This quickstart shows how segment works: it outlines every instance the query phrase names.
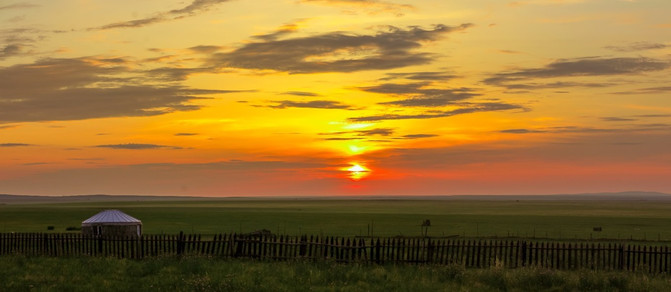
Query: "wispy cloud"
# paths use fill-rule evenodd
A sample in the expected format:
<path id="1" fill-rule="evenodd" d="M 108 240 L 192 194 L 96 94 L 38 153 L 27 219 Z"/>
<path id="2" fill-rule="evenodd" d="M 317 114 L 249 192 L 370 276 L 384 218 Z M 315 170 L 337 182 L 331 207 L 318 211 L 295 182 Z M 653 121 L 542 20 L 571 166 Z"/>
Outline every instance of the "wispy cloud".
<path id="1" fill-rule="evenodd" d="M 445 81 L 456 78 L 460 77 L 460 76 L 447 72 L 423 71 L 425 72 L 419 72 L 397 73 L 385 73 L 386 76 L 380 79 L 382 81 L 386 81 L 398 79 L 416 80 L 423 81 Z"/>
<path id="2" fill-rule="evenodd" d="M 109 117 L 158 115 L 178 111 L 196 110 L 201 107 L 190 102 L 201 99 L 207 99 L 206 95 L 221 93 L 230 93 L 234 91 L 192 89 L 177 85 L 154 86 L 152 82 L 138 83 L 138 79 L 151 78 L 147 73 L 138 78 L 121 77 L 129 74 L 136 73 L 123 64 L 123 60 L 113 58 L 109 59 L 75 58 L 77 59 L 44 59 L 31 64 L 22 64 L 0 68 L 0 86 L 3 90 L 0 100 L 0 123 L 63 120 L 76 120 Z"/>
<path id="3" fill-rule="evenodd" d="M 423 119 L 428 119 L 450 117 L 452 116 L 466 114 L 482 112 L 500 111 L 509 110 L 528 110 L 520 105 L 501 103 L 461 103 L 462 108 L 444 111 L 434 111 L 416 114 L 386 114 L 366 116 L 349 118 L 348 120 L 352 122 L 368 122 L 390 120 Z"/>
<path id="4" fill-rule="evenodd" d="M 286 91 L 288 92 L 284 92 L 281 94 L 290 95 L 298 96 L 313 97 L 320 96 L 319 94 L 311 92 L 299 91 Z"/>
<path id="5" fill-rule="evenodd" d="M 401 100 L 377 103 L 383 105 L 389 105 L 405 107 L 441 107 L 455 104 L 456 102 L 475 97 L 481 95 L 470 88 L 459 88 L 449 89 L 431 88 L 433 82 L 420 82 L 416 83 L 385 83 L 374 86 L 364 87 L 358 87 L 363 91 L 398 96 L 409 97 Z"/>
<path id="6" fill-rule="evenodd" d="M 433 29 L 425 29 L 418 27 L 412 27 L 405 29 L 390 26 L 386 31 L 379 32 L 374 35 L 358 35 L 336 32 L 306 37 L 281 40 L 271 40 L 249 43 L 231 52 L 215 54 L 207 63 L 220 67 L 226 67 L 250 69 L 262 69 L 298 73 L 335 72 L 350 72 L 366 70 L 374 70 L 398 68 L 429 63 L 433 60 L 433 55 L 414 51 L 422 47 L 422 43 L 438 40 L 446 34 L 465 30 L 473 24 L 463 24 L 459 26 L 436 25 Z"/>
<path id="7" fill-rule="evenodd" d="M 127 21 L 124 21 L 112 23 L 91 29 L 92 30 L 104 30 L 122 28 L 132 28 L 141 27 L 152 24 L 162 22 L 193 16 L 199 13 L 203 13 L 211 9 L 216 5 L 224 2 L 228 2 L 230 0 L 195 0 L 188 5 L 182 8 L 159 13 L 153 16 L 144 18 Z"/>
<path id="8" fill-rule="evenodd" d="M 39 5 L 28 3 L 14 3 L 16 4 L 11 4 L 0 6 L 0 10 L 21 9 L 30 8 L 39 7 Z"/>
<path id="9" fill-rule="evenodd" d="M 414 6 L 407 4 L 399 4 L 386 1 L 372 0 L 300 0 L 301 2 L 334 6 L 350 8 L 356 10 L 350 10 L 347 12 L 353 13 L 361 11 L 364 11 L 370 14 L 385 13 L 391 13 L 401 17 L 404 13 L 410 10 L 415 10 Z"/>
<path id="10" fill-rule="evenodd" d="M 399 138 L 406 139 L 419 139 L 428 138 L 437 137 L 440 135 L 432 134 L 407 134 L 409 135 L 404 135 Z"/>
<path id="11" fill-rule="evenodd" d="M 665 70 L 671 67 L 671 62 L 642 57 L 636 58 L 629 57 L 615 58 L 608 58 L 595 57 L 591 58 L 569 59 L 558 60 L 543 67 L 523 69 L 499 73 L 495 74 L 491 77 L 484 80 L 486 84 L 510 87 L 521 86 L 512 82 L 527 82 L 534 79 L 543 78 L 569 77 L 592 76 L 621 75 L 632 75 L 641 73 Z M 572 84 L 563 84 L 566 85 L 581 85 L 581 83 Z M 527 85 L 533 88 L 534 85 Z"/>
<path id="12" fill-rule="evenodd" d="M 619 45 L 607 46 L 604 48 L 611 50 L 619 52 L 633 52 L 649 50 L 662 49 L 667 48 L 670 46 L 665 44 L 660 43 L 644 42 L 637 42 L 624 45 Z"/>
<path id="13" fill-rule="evenodd" d="M 135 150 L 141 150 L 162 149 L 175 149 L 173 150 L 183 149 L 182 147 L 170 146 L 154 144 L 143 144 L 130 143 L 126 144 L 117 144 L 97 145 L 93 147 L 102 148 L 120 149 Z"/>
<path id="14" fill-rule="evenodd" d="M 32 146 L 32 144 L 20 143 L 0 143 L 0 147 L 19 147 Z"/>
<path id="15" fill-rule="evenodd" d="M 326 109 L 352 109 L 352 106 L 343 103 L 338 101 L 326 100 L 300 101 L 281 100 L 277 101 L 269 101 L 274 104 L 259 106 L 262 107 L 266 107 L 279 109 L 294 108 L 303 108 Z"/>
<path id="16" fill-rule="evenodd" d="M 612 93 L 614 94 L 620 94 L 625 95 L 638 94 L 636 95 L 645 94 L 654 94 L 667 93 L 671 92 L 671 86 L 663 86 L 659 87 L 654 87 L 642 88 L 633 90 L 616 92 Z"/>
<path id="17" fill-rule="evenodd" d="M 319 133 L 319 135 L 353 135 L 357 137 L 380 136 L 390 136 L 394 134 L 394 129 L 388 128 L 374 128 L 376 129 L 365 130 L 347 131 L 333 132 L 323 133 Z M 359 139 L 357 138 L 345 138 L 333 139 L 329 138 L 329 140 L 352 139 Z"/>

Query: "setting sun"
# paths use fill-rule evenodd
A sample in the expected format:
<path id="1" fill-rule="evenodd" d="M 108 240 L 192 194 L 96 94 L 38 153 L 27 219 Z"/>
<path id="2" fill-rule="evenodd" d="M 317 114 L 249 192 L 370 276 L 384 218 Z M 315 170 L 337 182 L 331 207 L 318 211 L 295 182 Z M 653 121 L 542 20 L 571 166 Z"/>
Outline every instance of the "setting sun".
<path id="1" fill-rule="evenodd" d="M 350 167 L 345 169 L 345 170 L 350 172 L 349 175 L 350 179 L 357 181 L 370 175 L 371 170 L 360 165 L 355 163 Z"/>

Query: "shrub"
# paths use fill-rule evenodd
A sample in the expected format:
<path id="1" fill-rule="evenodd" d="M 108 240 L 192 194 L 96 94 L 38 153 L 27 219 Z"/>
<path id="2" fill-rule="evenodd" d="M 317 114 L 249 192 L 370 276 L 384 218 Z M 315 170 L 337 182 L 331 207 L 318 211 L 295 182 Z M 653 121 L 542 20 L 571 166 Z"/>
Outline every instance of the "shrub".
<path id="1" fill-rule="evenodd" d="M 49 226 L 47 226 L 47 230 L 52 231 L 56 228 L 55 227 L 51 225 Z"/>

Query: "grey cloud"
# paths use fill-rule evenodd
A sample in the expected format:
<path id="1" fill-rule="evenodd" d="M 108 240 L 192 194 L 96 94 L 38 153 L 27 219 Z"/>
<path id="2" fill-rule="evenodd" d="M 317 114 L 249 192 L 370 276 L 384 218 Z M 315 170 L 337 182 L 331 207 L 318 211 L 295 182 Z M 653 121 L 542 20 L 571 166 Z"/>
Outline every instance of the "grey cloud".
<path id="1" fill-rule="evenodd" d="M 636 115 L 636 117 L 647 118 L 667 118 L 671 117 L 671 114 L 647 114 L 645 115 Z"/>
<path id="2" fill-rule="evenodd" d="M 618 92 L 614 92 L 613 94 L 629 95 L 636 94 L 651 94 L 666 93 L 671 92 L 671 86 L 663 86 L 661 87 L 657 87 L 643 88 L 635 90 Z"/>
<path id="3" fill-rule="evenodd" d="M 197 13 L 202 13 L 208 11 L 214 6 L 221 3 L 229 1 L 230 0 L 194 0 L 192 3 L 182 8 L 160 13 L 154 16 L 150 17 L 127 21 L 118 22 L 105 25 L 96 28 L 92 28 L 92 30 L 103 30 L 121 28 L 130 28 L 141 27 L 152 24 L 162 22 L 173 20 L 195 15 Z"/>
<path id="4" fill-rule="evenodd" d="M 191 136 L 200 135 L 197 133 L 193 133 L 184 132 L 180 133 L 176 133 L 173 135 L 178 136 Z"/>
<path id="5" fill-rule="evenodd" d="M 543 83 L 537 83 L 533 82 L 522 84 L 506 84 L 505 87 L 509 89 L 517 90 L 524 89 L 522 90 L 541 89 L 551 89 L 558 88 L 577 87 L 600 88 L 606 87 L 614 85 L 613 83 L 605 83 L 583 82 L 571 82 L 557 81 L 559 82 Z"/>
<path id="6" fill-rule="evenodd" d="M 519 129 L 508 129 L 499 131 L 502 133 L 517 134 L 539 133 L 542 133 L 546 131 L 536 130 L 532 130 L 521 128 L 517 128 Z"/>
<path id="7" fill-rule="evenodd" d="M 310 92 L 296 91 L 286 91 L 288 92 L 283 92 L 282 94 L 298 96 L 315 97 L 321 95 L 314 93 Z"/>
<path id="8" fill-rule="evenodd" d="M 322 140 L 333 141 L 346 141 L 359 140 L 364 139 L 360 137 L 329 137 Z"/>
<path id="9" fill-rule="evenodd" d="M 307 3 L 311 3 L 335 6 L 343 6 L 355 8 L 359 11 L 362 9 L 365 9 L 371 14 L 382 12 L 392 13 L 398 16 L 402 16 L 405 11 L 414 9 L 414 6 L 407 4 L 398 4 L 386 1 L 372 0 L 301 0 L 301 2 Z"/>
<path id="10" fill-rule="evenodd" d="M 652 131 L 667 130 L 671 129 L 671 125 L 667 124 L 642 124 L 633 126 L 625 128 L 596 128 L 590 127 L 568 126 L 547 127 L 535 129 L 527 129 L 523 128 L 515 129 L 509 129 L 498 131 L 501 133 L 518 134 L 541 133 L 566 134 L 584 134 L 629 133 L 635 132 L 639 133 L 643 133 L 647 131 Z M 621 118 L 613 117 L 601 118 L 607 121 L 636 121 L 636 119 Z"/>
<path id="11" fill-rule="evenodd" d="M 393 135 L 394 131 L 394 129 L 388 128 L 377 128 L 368 130 L 346 131 L 336 132 L 322 133 L 318 134 L 321 135 L 352 135 L 352 134 L 360 137 L 369 136 L 379 135 L 380 136 L 389 136 Z"/>
<path id="12" fill-rule="evenodd" d="M 0 143 L 0 147 L 19 147 L 32 146 L 32 144 L 20 143 Z"/>
<path id="13" fill-rule="evenodd" d="M 14 3 L 16 4 L 12 4 L 1 6 L 0 5 L 0 10 L 18 9 L 31 8 L 35 7 L 39 7 L 39 5 L 32 4 L 28 3 Z"/>
<path id="14" fill-rule="evenodd" d="M 162 22 L 168 20 L 164 17 L 160 16 L 155 16 L 157 17 L 152 17 L 134 20 L 129 21 L 119 22 L 108 24 L 94 29 L 105 30 L 119 28 L 131 28 L 140 27 L 159 22 Z"/>
<path id="15" fill-rule="evenodd" d="M 271 101 L 275 105 L 269 105 L 264 107 L 280 109 L 293 108 L 305 108 L 328 109 L 351 109 L 351 106 L 337 101 L 326 100 L 302 101 L 298 101 L 282 100 L 280 101 Z"/>
<path id="16" fill-rule="evenodd" d="M 389 120 L 422 119 L 427 119 L 449 117 L 457 115 L 481 112 L 499 111 L 516 109 L 519 110 L 528 110 L 520 105 L 501 103 L 462 103 L 461 105 L 466 107 L 453 110 L 445 111 L 435 111 L 418 114 L 387 114 L 368 116 L 348 118 L 348 120 L 352 122 L 367 122 Z"/>
<path id="17" fill-rule="evenodd" d="M 465 30 L 473 25 L 471 23 L 453 27 L 442 25 L 437 25 L 432 29 L 424 29 L 417 27 L 412 27 L 405 29 L 391 27 L 386 31 L 371 35 L 354 35 L 341 32 L 336 32 L 306 37 L 281 40 L 273 40 L 249 43 L 231 52 L 215 54 L 208 63 L 212 63 L 219 67 L 229 67 L 251 69 L 264 69 L 294 73 L 337 72 L 350 72 L 366 70 L 390 69 L 429 63 L 432 59 L 432 54 L 412 52 L 421 47 L 423 42 L 435 41 L 448 33 Z"/>
<path id="18" fill-rule="evenodd" d="M 20 64 L 0 69 L 0 86 L 3 90 L 0 100 L 0 123 L 60 120 L 75 120 L 108 117 L 157 115 L 177 111 L 198 110 L 198 105 L 188 104 L 192 101 L 207 98 L 201 96 L 218 93 L 228 93 L 232 91 L 207 90 L 191 89 L 179 86 L 156 87 L 149 85 L 126 85 L 137 83 L 138 78 L 130 79 L 115 77 L 125 73 L 135 73 L 122 66 L 113 66 L 95 65 L 97 60 L 81 58 L 82 59 L 44 59 L 31 64 Z"/>
<path id="19" fill-rule="evenodd" d="M 609 58 L 593 57 L 595 58 L 565 59 L 556 61 L 540 68 L 521 69 L 516 71 L 498 73 L 484 80 L 485 84 L 504 86 L 512 86 L 508 83 L 518 81 L 527 81 L 531 79 L 542 78 L 589 76 L 620 75 L 629 75 L 664 70 L 670 67 L 671 63 L 664 61 L 648 58 L 641 57 L 637 58 Z"/>
<path id="20" fill-rule="evenodd" d="M 614 46 L 607 46 L 604 48 L 611 50 L 619 52 L 632 52 L 650 50 L 659 49 L 663 49 L 669 47 L 668 45 L 660 43 L 640 42 L 637 42 L 626 45 Z"/>
<path id="21" fill-rule="evenodd" d="M 398 79 L 418 80 L 423 81 L 444 81 L 452 79 L 459 77 L 459 76 L 452 74 L 444 72 L 434 72 L 428 71 L 430 72 L 422 72 L 400 73 L 385 73 L 386 77 L 379 79 L 382 81 L 386 81 Z"/>
<path id="22" fill-rule="evenodd" d="M 410 135 L 405 135 L 401 136 L 401 138 L 406 139 L 415 139 L 428 138 L 437 137 L 440 135 L 432 134 L 408 134 Z"/>
<path id="23" fill-rule="evenodd" d="M 387 83 L 376 86 L 358 88 L 364 91 L 385 94 L 409 96 L 412 98 L 387 102 L 382 102 L 377 104 L 409 107 L 440 107 L 450 105 L 454 105 L 456 102 L 475 97 L 481 95 L 476 93 L 470 88 L 440 89 L 424 88 L 432 83 L 427 82 L 411 83 L 405 84 Z"/>
<path id="24" fill-rule="evenodd" d="M 611 122 L 615 122 L 632 121 L 636 121 L 637 119 L 628 118 L 616 117 L 602 117 L 601 120 Z"/>
<path id="25" fill-rule="evenodd" d="M 286 24 L 282 26 L 275 31 L 271 33 L 267 34 L 253 36 L 254 39 L 258 39 L 264 41 L 272 41 L 276 40 L 281 37 L 287 35 L 294 33 L 298 30 L 298 25 L 294 23 L 289 23 L 291 24 Z"/>
<path id="26" fill-rule="evenodd" d="M 360 134 L 358 135 L 363 135 L 368 136 L 372 135 L 389 136 L 393 134 L 394 132 L 394 130 L 389 128 L 376 128 L 378 129 L 364 130 L 358 131 L 356 132 Z"/>
<path id="27" fill-rule="evenodd" d="M 40 35 L 43 31 L 27 28 L 18 28 L 14 29 L 4 29 L 0 30 L 0 60 L 6 59 L 11 57 L 34 54 L 35 43 L 39 40 L 44 38 L 44 36 Z"/>
<path id="28" fill-rule="evenodd" d="M 4 48 L 0 49 L 0 60 L 11 57 L 21 54 L 23 50 L 23 46 L 19 44 L 9 44 L 4 47 Z"/>
<path id="29" fill-rule="evenodd" d="M 190 4 L 183 8 L 169 11 L 169 14 L 176 15 L 181 15 L 186 14 L 191 15 L 197 13 L 204 12 L 208 10 L 213 6 L 230 0 L 195 0 Z"/>
<path id="30" fill-rule="evenodd" d="M 196 53 L 205 54 L 211 54 L 223 48 L 221 46 L 205 45 L 199 45 L 201 46 L 197 46 L 191 47 L 188 49 Z"/>
<path id="31" fill-rule="evenodd" d="M 102 148 L 123 149 L 132 150 L 136 150 L 159 149 L 183 149 L 182 147 L 168 146 L 164 145 L 150 144 L 143 144 L 130 143 L 126 144 L 119 144 L 97 145 L 93 147 Z"/>

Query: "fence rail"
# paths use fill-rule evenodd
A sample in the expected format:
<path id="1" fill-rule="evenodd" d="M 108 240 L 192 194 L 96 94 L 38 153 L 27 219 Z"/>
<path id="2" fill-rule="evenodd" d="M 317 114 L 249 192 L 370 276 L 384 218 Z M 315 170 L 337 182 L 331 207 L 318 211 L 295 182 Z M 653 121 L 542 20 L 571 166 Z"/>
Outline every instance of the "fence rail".
<path id="1" fill-rule="evenodd" d="M 139 259 L 149 257 L 176 255 L 197 255 L 230 258 L 236 257 L 269 260 L 289 260 L 298 259 L 387 264 L 405 263 L 440 264 L 455 264 L 467 267 L 498 267 L 515 268 L 525 266 L 535 266 L 556 269 L 580 269 L 646 271 L 652 273 L 671 273 L 671 253 L 668 246 L 657 246 L 609 243 L 539 242 L 520 240 L 474 240 L 419 238 L 376 238 L 370 239 L 341 237 L 289 236 L 268 236 L 256 237 L 234 234 L 222 234 L 206 236 L 193 234 L 165 235 L 144 235 L 140 237 L 108 238 L 77 234 L 25 233 L 0 233 L 0 255 L 16 254 L 46 256 L 102 256 Z"/>

